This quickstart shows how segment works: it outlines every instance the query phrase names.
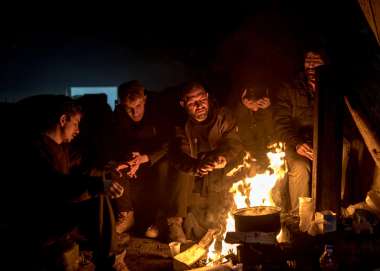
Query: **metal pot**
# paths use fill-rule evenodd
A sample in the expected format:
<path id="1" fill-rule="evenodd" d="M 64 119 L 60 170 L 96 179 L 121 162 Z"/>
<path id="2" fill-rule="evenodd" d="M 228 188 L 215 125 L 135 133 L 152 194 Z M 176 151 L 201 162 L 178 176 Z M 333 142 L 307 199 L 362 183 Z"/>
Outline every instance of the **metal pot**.
<path id="1" fill-rule="evenodd" d="M 235 225 L 236 231 L 243 232 L 250 232 L 254 231 L 267 232 L 279 232 L 281 228 L 280 216 L 281 208 L 277 207 L 269 206 L 257 206 L 253 207 L 238 209 L 233 212 L 234 217 L 235 221 Z"/>

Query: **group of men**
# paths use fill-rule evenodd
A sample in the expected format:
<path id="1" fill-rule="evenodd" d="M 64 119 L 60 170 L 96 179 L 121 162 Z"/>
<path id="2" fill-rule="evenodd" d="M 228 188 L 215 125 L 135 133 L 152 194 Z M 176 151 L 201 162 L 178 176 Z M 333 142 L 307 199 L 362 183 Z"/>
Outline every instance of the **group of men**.
<path id="1" fill-rule="evenodd" d="M 279 91 L 277 100 L 273 105 L 266 87 L 247 87 L 242 89 L 238 105 L 232 110 L 219 106 L 209 95 L 203 85 L 194 82 L 181 85 L 178 102 L 187 116 L 186 123 L 174 126 L 150 101 L 150 96 L 139 81 L 130 81 L 119 86 L 118 91 L 119 102 L 114 112 L 111 142 L 112 158 L 102 169 L 82 171 L 80 160 L 70 148 L 70 143 L 79 133 L 79 126 L 83 113 L 75 101 L 67 97 L 56 97 L 49 101 L 49 115 L 35 138 L 24 149 L 28 163 L 22 175 L 26 184 L 21 198 L 24 203 L 33 206 L 33 228 L 35 243 L 46 248 L 69 236 L 81 236 L 84 232 L 95 253 L 96 263 L 98 267 L 108 265 L 117 270 L 127 270 L 123 260 L 126 251 L 116 244 L 123 242 L 123 234 L 129 231 L 136 222 L 136 212 L 149 212 L 155 217 L 145 232 L 146 237 L 154 238 L 162 234 L 161 220 L 168 227 L 169 239 L 181 242 L 200 237 L 208 226 L 218 221 L 218 216 L 226 215 L 219 200 L 229 191 L 225 182 L 226 172 L 244 156 L 246 150 L 259 161 L 265 160 L 266 145 L 275 139 L 286 142 L 286 157 L 289 168 L 290 212 L 297 212 L 299 196 L 310 196 L 310 163 L 313 159 L 312 141 L 313 115 L 313 101 L 316 89 L 315 68 L 323 64 L 321 56 L 315 52 L 308 52 L 305 56 L 305 68 L 302 76 Z M 19 226 L 20 220 L 15 217 L 13 221 Z M 73 233 L 73 228 L 79 229 L 79 234 Z M 193 223 L 194 217 L 198 217 L 197 223 Z"/>

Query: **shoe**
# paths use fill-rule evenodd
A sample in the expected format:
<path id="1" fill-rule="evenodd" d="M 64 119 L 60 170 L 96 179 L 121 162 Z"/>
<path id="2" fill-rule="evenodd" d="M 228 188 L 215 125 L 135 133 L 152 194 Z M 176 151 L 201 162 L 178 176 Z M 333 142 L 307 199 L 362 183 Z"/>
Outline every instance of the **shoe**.
<path id="1" fill-rule="evenodd" d="M 169 237 L 171 241 L 174 241 L 182 243 L 186 243 L 187 239 L 182 227 L 182 223 L 183 221 L 182 217 L 172 217 L 167 219 L 169 230 Z"/>
<path id="2" fill-rule="evenodd" d="M 157 238 L 159 234 L 159 230 L 157 225 L 154 224 L 147 228 L 147 229 L 145 233 L 145 236 L 149 238 Z"/>
<path id="3" fill-rule="evenodd" d="M 119 212 L 116 222 L 116 232 L 119 234 L 129 230 L 134 224 L 134 213 L 133 211 L 129 211 L 127 212 Z"/>

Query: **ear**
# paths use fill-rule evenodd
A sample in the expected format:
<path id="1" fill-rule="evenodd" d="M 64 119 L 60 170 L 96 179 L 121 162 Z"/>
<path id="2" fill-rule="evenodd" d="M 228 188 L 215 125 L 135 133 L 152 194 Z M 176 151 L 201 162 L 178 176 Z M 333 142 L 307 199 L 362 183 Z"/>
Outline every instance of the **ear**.
<path id="1" fill-rule="evenodd" d="M 144 103 L 146 102 L 147 98 L 147 96 L 145 94 L 143 99 Z"/>
<path id="2" fill-rule="evenodd" d="M 184 107 L 185 105 L 184 101 L 181 100 L 179 103 L 180 103 L 181 107 Z"/>
<path id="3" fill-rule="evenodd" d="M 65 114 L 61 115 L 61 116 L 59 120 L 59 123 L 62 128 L 66 123 L 67 121 L 67 116 L 68 115 Z"/>

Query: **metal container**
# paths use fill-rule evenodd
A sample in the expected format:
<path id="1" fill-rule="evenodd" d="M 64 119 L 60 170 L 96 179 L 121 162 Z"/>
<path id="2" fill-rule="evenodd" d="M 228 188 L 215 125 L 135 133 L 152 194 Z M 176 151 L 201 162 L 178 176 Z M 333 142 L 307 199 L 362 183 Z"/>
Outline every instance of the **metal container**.
<path id="1" fill-rule="evenodd" d="M 253 207 L 238 209 L 233 212 L 234 217 L 235 221 L 235 225 L 236 231 L 241 232 L 251 232 L 255 231 L 264 232 L 280 232 L 281 228 L 280 216 L 281 208 L 272 206 L 257 206 Z"/>

